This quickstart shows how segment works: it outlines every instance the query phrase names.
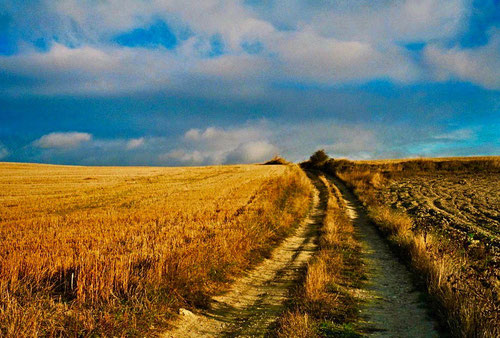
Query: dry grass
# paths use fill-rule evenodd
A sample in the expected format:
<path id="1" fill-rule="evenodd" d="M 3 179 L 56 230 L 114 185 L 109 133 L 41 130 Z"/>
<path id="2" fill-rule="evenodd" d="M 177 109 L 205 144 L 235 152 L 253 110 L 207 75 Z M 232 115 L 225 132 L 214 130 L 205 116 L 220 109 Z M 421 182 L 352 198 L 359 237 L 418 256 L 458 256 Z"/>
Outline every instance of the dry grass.
<path id="1" fill-rule="evenodd" d="M 189 168 L 145 168 L 73 167 L 15 164 L 0 164 L 0 336 L 81 336 L 96 335 L 119 336 L 142 335 L 164 325 L 178 306 L 204 306 L 208 296 L 227 287 L 230 278 L 268 254 L 270 248 L 286 235 L 307 212 L 311 189 L 310 182 L 296 166 L 236 166 Z"/>
<path id="2" fill-rule="evenodd" d="M 431 231 L 419 231 L 411 218 L 407 215 L 384 206 L 376 197 L 375 191 L 384 185 L 384 181 L 379 170 L 367 170 L 362 162 L 359 168 L 355 163 L 350 170 L 343 169 L 337 172 L 338 176 L 352 187 L 361 201 L 366 205 L 370 216 L 380 228 L 384 232 L 388 235 L 390 240 L 411 263 L 412 267 L 421 275 L 425 277 L 429 293 L 442 311 L 442 318 L 454 336 L 471 337 L 498 337 L 500 333 L 499 319 L 500 305 L 496 291 L 485 287 L 474 276 L 466 272 L 473 270 L 476 262 L 471 260 L 459 243 L 455 243 Z M 488 158 L 479 160 L 471 159 L 465 161 L 470 163 L 456 165 L 457 160 L 446 160 L 453 165 L 446 170 L 453 168 L 475 170 L 480 167 L 484 170 L 492 170 L 499 163 L 497 158 Z M 419 170 L 426 169 L 419 164 Z M 436 161 L 430 159 L 429 164 Z M 488 162 L 483 167 L 483 161 Z"/>
<path id="3" fill-rule="evenodd" d="M 284 314 L 280 320 L 279 327 L 280 325 L 280 330 L 278 333 L 278 337 L 287 338 L 310 338 L 318 336 L 316 332 L 315 324 L 312 322 L 307 313 L 301 313 L 296 311 L 294 312 L 288 312 Z"/>
<path id="4" fill-rule="evenodd" d="M 363 274 L 360 256 L 360 245 L 354 237 L 354 229 L 351 221 L 347 215 L 347 211 L 337 187 L 324 177 L 320 178 L 325 187 L 328 203 L 319 239 L 320 249 L 308 265 L 302 285 L 295 291 L 294 300 L 291 312 L 285 313 L 280 323 L 279 332 L 286 334 L 296 332 L 310 332 L 312 327 L 314 332 L 308 336 L 323 336 L 327 335 L 357 337 L 358 335 L 350 329 L 349 324 L 356 321 L 358 310 L 358 302 L 348 290 L 359 286 Z"/>
<path id="5" fill-rule="evenodd" d="M 355 161 L 341 160 L 331 161 L 332 171 L 341 172 L 355 172 L 370 171 L 372 174 L 378 171 L 388 174 L 419 172 L 432 172 L 436 171 L 453 172 L 459 172 L 463 171 L 474 172 L 486 171 L 491 172 L 500 172 L 500 156 L 485 156 L 483 157 L 462 157 L 440 158 L 425 158 L 409 159 L 387 160 Z"/>

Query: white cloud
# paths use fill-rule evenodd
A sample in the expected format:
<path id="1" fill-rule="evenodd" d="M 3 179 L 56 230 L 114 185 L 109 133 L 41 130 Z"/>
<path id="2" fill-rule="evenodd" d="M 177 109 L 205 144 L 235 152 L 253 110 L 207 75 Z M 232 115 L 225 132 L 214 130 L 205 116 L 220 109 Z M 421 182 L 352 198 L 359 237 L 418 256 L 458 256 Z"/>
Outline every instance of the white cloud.
<path id="1" fill-rule="evenodd" d="M 127 150 L 135 149 L 140 147 L 144 145 L 145 141 L 144 137 L 140 137 L 142 138 L 131 139 L 127 142 L 126 147 Z"/>
<path id="2" fill-rule="evenodd" d="M 443 129 L 438 126 L 403 124 L 389 124 L 385 121 L 376 122 L 372 120 L 360 123 L 323 118 L 299 122 L 248 122 L 238 126 L 228 127 L 211 126 L 201 129 L 189 129 L 183 135 L 129 139 L 111 138 L 107 139 L 91 138 L 91 134 L 79 133 L 54 133 L 46 135 L 34 143 L 39 149 L 30 149 L 33 153 L 31 160 L 39 162 L 96 165 L 204 165 L 242 163 L 261 163 L 271 158 L 278 153 L 291 161 L 302 161 L 308 158 L 315 150 L 323 148 L 334 158 L 366 159 L 381 158 L 399 158 L 411 155 L 441 155 L 452 154 L 453 149 L 466 148 L 468 144 L 482 133 L 495 135 L 495 125 L 486 131 L 484 127 L 466 128 L 451 130 Z M 484 154 L 494 154 L 499 140 L 487 143 L 482 147 Z M 130 151 L 129 144 L 135 145 L 140 144 L 141 151 Z M 79 134 L 84 136 L 70 138 L 71 134 Z"/>
<path id="3" fill-rule="evenodd" d="M 320 146 L 319 148 L 323 148 L 334 157 L 349 157 L 353 159 L 366 159 L 372 154 L 378 151 L 381 145 L 381 143 L 377 136 L 372 131 L 358 127 L 349 132 L 342 132 L 340 137 L 336 137 L 336 141 L 330 144 Z"/>
<path id="4" fill-rule="evenodd" d="M 260 56 L 254 56 L 242 54 L 237 55 L 226 55 L 212 59 L 205 59 L 199 60 L 193 70 L 195 73 L 207 76 L 218 77 L 219 79 L 230 80 L 235 80 L 266 79 L 272 69 L 273 64 L 270 59 Z"/>
<path id="5" fill-rule="evenodd" d="M 6 88 L 10 93 L 18 93 L 29 92 L 39 94 L 81 94 L 89 93 L 104 95 L 111 93 L 130 92 L 150 89 L 169 88 L 174 68 L 182 66 L 168 53 L 161 50 L 150 50 L 138 48 L 130 48 L 98 47 L 85 46 L 77 48 L 71 48 L 55 43 L 48 52 L 37 52 L 33 51 L 24 54 L 8 56 L 0 56 L 0 67 L 5 73 L 33 79 L 33 81 L 26 83 L 16 83 Z"/>
<path id="6" fill-rule="evenodd" d="M 292 34 L 287 34 L 273 44 L 283 63 L 284 73 L 293 77 L 297 81 L 303 80 L 327 83 L 338 83 L 368 80 L 376 78 L 389 78 L 401 81 L 413 80 L 416 76 L 416 70 L 414 65 L 401 49 L 394 47 L 379 51 L 368 43 L 356 41 L 341 41 L 334 38 L 327 38 L 319 35 L 309 28 Z"/>
<path id="7" fill-rule="evenodd" d="M 424 53 L 426 62 L 428 63 L 434 75 L 438 80 L 443 81 L 454 78 L 478 84 L 490 89 L 500 89 L 500 30 L 495 30 L 492 35 L 488 44 L 477 48 L 461 49 L 458 48 L 446 49 L 433 45 L 427 47 Z"/>
<path id="8" fill-rule="evenodd" d="M 181 149 L 176 149 L 169 152 L 165 154 L 159 155 L 159 159 L 162 161 L 168 162 L 171 160 L 178 162 L 185 165 L 202 165 L 205 161 L 210 160 L 209 156 L 198 151 L 197 150 L 189 152 L 185 150 Z"/>
<path id="9" fill-rule="evenodd" d="M 194 128 L 189 130 L 184 134 L 184 138 L 187 140 L 193 141 L 206 140 L 212 139 L 218 136 L 219 135 L 224 135 L 225 131 L 218 129 L 214 127 L 208 127 L 203 131 L 199 129 Z"/>
<path id="10" fill-rule="evenodd" d="M 369 157 L 376 157 L 384 152 L 390 152 L 394 144 L 388 145 L 384 139 L 384 133 L 380 133 L 381 126 L 373 124 L 369 126 L 357 123 L 349 123 L 325 120 L 321 122 L 317 121 L 298 125 L 292 125 L 286 128 L 283 125 L 282 130 L 287 130 L 287 135 L 279 137 L 287 140 L 288 145 L 283 148 L 288 148 L 294 153 L 301 153 L 306 156 L 302 158 L 289 158 L 292 160 L 305 160 L 310 154 L 319 149 L 324 149 L 331 157 L 336 158 L 365 159 Z M 394 134 L 398 131 L 392 131 Z M 282 155 L 289 155 L 285 153 Z"/>
<path id="11" fill-rule="evenodd" d="M 97 164 L 118 165 L 202 165 L 238 163 L 251 163 L 265 161 L 277 153 L 278 149 L 270 139 L 272 132 L 266 121 L 248 123 L 232 128 L 208 127 L 204 129 L 191 129 L 187 131 L 180 137 L 143 137 L 130 139 L 114 138 L 94 138 L 91 134 L 79 132 L 56 132 L 45 135 L 32 143 L 38 150 L 33 152 L 31 160 L 53 163 L 67 163 L 93 165 Z M 131 151 L 140 147 L 141 151 Z"/>
<path id="12" fill-rule="evenodd" d="M 88 133 L 76 132 L 54 132 L 43 136 L 34 142 L 34 146 L 35 145 L 40 148 L 73 148 L 79 146 L 81 143 L 90 141 L 92 139 L 92 135 Z"/>
<path id="13" fill-rule="evenodd" d="M 400 158 L 408 155 L 411 147 L 423 141 L 427 141 L 439 133 L 435 128 L 427 126 L 407 125 L 393 125 L 386 122 L 376 122 L 372 120 L 364 122 L 348 122 L 326 118 L 321 120 L 277 125 L 273 127 L 274 135 L 269 139 L 279 147 L 281 155 L 293 162 L 306 160 L 313 152 L 319 149 L 325 149 L 330 156 L 334 158 L 366 159 L 387 158 Z"/>
<path id="14" fill-rule="evenodd" d="M 0 144 L 0 160 L 6 158 L 10 153 L 6 147 L 1 143 Z"/>
<path id="15" fill-rule="evenodd" d="M 29 53 L 7 56 L 0 56 L 0 68 L 13 78 L 21 77 L 32 80 L 9 83 L 8 80 L 0 85 L 0 89 L 12 95 L 31 93 L 42 95 L 71 94 L 81 94 L 104 95 L 139 92 L 166 91 L 198 96 L 240 96 L 261 90 L 269 79 L 270 62 L 266 58 L 244 55 L 227 55 L 217 58 L 207 59 L 197 56 L 195 52 L 189 48 L 178 52 L 174 52 L 164 49 L 129 48 L 84 46 L 76 48 L 71 48 L 55 43 L 48 52 L 29 51 Z"/>
<path id="16" fill-rule="evenodd" d="M 89 39 L 97 39 L 99 35 L 108 35 L 129 30 L 135 27 L 146 26 L 159 17 L 175 26 L 188 26 L 195 34 L 209 36 L 217 34 L 221 35 L 230 49 L 239 50 L 242 39 L 257 38 L 273 32 L 274 28 L 271 24 L 256 17 L 241 1 L 227 0 L 185 1 L 167 0 L 140 1 L 132 0 L 108 0 L 97 4 L 73 0 L 58 1 L 52 8 L 61 18 L 72 18 L 67 24 L 68 30 L 72 30 L 71 23 L 78 23 L 78 27 Z"/>
<path id="17" fill-rule="evenodd" d="M 226 0 L 186 1 L 164 0 L 139 1 L 131 0 L 112 0 L 95 3 L 75 0 L 41 1 L 36 4 L 20 6 L 15 1 L 7 0 L 5 8 L 28 40 L 57 38 L 48 51 L 43 52 L 24 46 L 19 54 L 0 57 L 0 66 L 7 80 L 0 84 L 0 92 L 15 95 L 28 93 L 45 95 L 86 94 L 101 95 L 159 91 L 189 96 L 234 97 L 264 96 L 277 83 L 290 82 L 332 85 L 364 82 L 376 79 L 388 79 L 402 83 L 417 82 L 423 79 L 443 81 L 452 78 L 468 81 L 493 89 L 499 89 L 499 33 L 494 30 L 490 45 L 473 49 L 445 48 L 439 47 L 456 38 L 470 13 L 472 4 L 466 0 L 402 0 L 387 0 L 368 3 L 364 0 L 340 1 L 311 1 L 288 0 L 257 2 Z M 111 41 L 116 35 L 140 27 L 147 27 L 160 18 L 176 33 L 189 31 L 188 37 L 179 38 L 174 51 L 163 48 L 128 48 Z M 401 45 L 409 42 L 432 43 L 424 52 L 424 65 Z M 224 54 L 216 57 L 207 57 L 211 49 L 210 38 L 219 36 L 224 46 Z M 256 55 L 248 55 L 241 46 L 244 42 L 259 43 L 264 50 Z M 433 76 L 427 76 L 430 69 Z"/>
<path id="18" fill-rule="evenodd" d="M 267 141 L 255 141 L 246 143 L 240 145 L 229 153 L 226 158 L 226 162 L 231 163 L 256 163 L 271 159 L 273 156 L 278 154 L 278 148 L 272 144 Z"/>
<path id="19" fill-rule="evenodd" d="M 198 140 L 202 138 L 202 132 L 200 129 L 196 129 L 194 128 L 189 130 L 184 134 L 184 138 L 188 140 L 192 140 L 194 141 Z"/>
<path id="20" fill-rule="evenodd" d="M 229 150 L 241 144 L 267 138 L 270 133 L 265 123 L 261 122 L 256 125 L 252 125 L 230 129 L 225 129 L 214 127 L 208 127 L 204 130 L 196 129 L 191 129 L 186 132 L 184 136 L 185 140 L 192 145 L 202 145 L 205 149 L 214 151 L 225 150 Z"/>
<path id="21" fill-rule="evenodd" d="M 249 4 L 239 0 L 214 0 L 196 1 L 156 0 L 145 2 L 140 2 L 133 0 L 109 0 L 98 4 L 73 0 L 63 0 L 52 4 L 48 1 L 44 10 L 58 16 L 58 25 L 65 25 L 65 31 L 75 34 L 84 34 L 87 38 L 95 40 L 100 35 L 107 35 L 129 30 L 135 27 L 145 26 L 158 17 L 176 25 L 186 25 L 197 35 L 209 35 L 220 34 L 231 50 L 237 50 L 244 39 L 266 39 L 277 32 L 275 27 L 284 26 L 295 29 L 305 25 L 311 25 L 320 34 L 344 40 L 374 41 L 435 39 L 453 35 L 461 26 L 463 20 L 468 14 L 469 0 L 449 0 L 445 2 L 438 0 L 389 0 L 367 3 L 363 0 L 352 0 L 348 2 L 338 0 L 330 1 L 279 0 Z M 78 30 L 74 27 L 76 22 Z"/>
<path id="22" fill-rule="evenodd" d="M 355 0 L 345 1 L 341 0 L 323 1 L 280 0 L 269 2 L 263 2 L 255 7 L 259 17 L 277 26 L 285 27 L 289 30 L 298 30 L 305 25 L 310 26 L 320 35 L 346 41 L 374 42 L 387 45 L 396 41 L 416 41 L 441 39 L 453 36 L 462 28 L 465 19 L 469 13 L 470 2 L 466 0 L 450 0 L 446 1 L 434 0 L 391 0 L 377 1 Z"/>
<path id="23" fill-rule="evenodd" d="M 259 122 L 255 124 L 248 124 L 242 127 L 225 129 L 216 127 L 208 127 L 204 129 L 190 129 L 184 134 L 183 141 L 180 147 L 159 156 L 160 160 L 167 162 L 172 160 L 181 164 L 193 164 L 197 165 L 206 164 L 245 163 L 254 163 L 263 161 L 269 159 L 278 152 L 278 148 L 268 139 L 273 135 L 266 122 Z"/>
<path id="24" fill-rule="evenodd" d="M 155 0 L 147 1 L 125 0 L 113 0 L 94 2 L 71 0 L 63 0 L 55 2 L 48 0 L 26 6 L 20 6 L 17 1 L 5 0 L 6 7 L 21 27 L 32 34 L 57 35 L 60 41 L 71 43 L 81 40 L 95 42 L 137 27 L 144 27 L 159 18 L 167 21 L 174 30 L 188 27 L 195 35 L 204 36 L 220 35 L 231 50 L 238 51 L 243 40 L 254 39 L 265 40 L 276 32 L 278 26 L 293 30 L 305 25 L 311 25 L 319 34 L 343 40 L 376 41 L 384 41 L 434 39 L 451 36 L 460 28 L 464 17 L 468 15 L 470 0 L 449 0 L 444 2 L 439 0 L 387 0 L 368 3 L 364 0 L 352 0 L 348 2 L 339 0 L 327 1 L 282 0 L 274 1 L 248 2 L 241 0 L 211 0 L 199 1 Z"/>

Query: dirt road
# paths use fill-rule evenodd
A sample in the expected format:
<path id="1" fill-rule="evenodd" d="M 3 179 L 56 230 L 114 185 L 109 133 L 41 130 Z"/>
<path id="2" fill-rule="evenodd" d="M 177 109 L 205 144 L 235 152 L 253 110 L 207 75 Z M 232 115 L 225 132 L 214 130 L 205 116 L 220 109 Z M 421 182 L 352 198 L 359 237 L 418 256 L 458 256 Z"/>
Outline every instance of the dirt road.
<path id="1" fill-rule="evenodd" d="M 334 182 L 340 190 L 347 205 L 350 216 L 354 223 L 358 238 L 362 245 L 362 258 L 365 266 L 367 280 L 359 295 L 362 300 L 361 321 L 356 324 L 359 331 L 373 337 L 440 337 L 435 329 L 436 323 L 428 316 L 425 304 L 421 302 L 422 295 L 415 287 L 410 273 L 391 251 L 388 245 L 377 231 L 374 225 L 370 223 L 364 210 L 360 203 L 344 184 L 335 178 Z"/>
<path id="2" fill-rule="evenodd" d="M 315 239 L 317 232 L 323 221 L 327 201 L 328 193 L 323 183 L 315 177 L 310 176 L 316 188 L 314 196 L 312 209 L 309 215 L 292 236 L 284 240 L 273 252 L 271 257 L 263 262 L 245 276 L 234 283 L 230 291 L 220 296 L 213 298 L 211 309 L 197 313 L 182 310 L 177 322 L 173 323 L 174 329 L 165 333 L 164 337 L 213 337 L 227 336 L 231 337 L 262 336 L 266 334 L 270 325 L 274 322 L 282 311 L 290 288 L 294 285 L 299 277 L 300 271 L 312 256 L 317 246 Z"/>
<path id="3" fill-rule="evenodd" d="M 317 247 L 315 238 L 323 222 L 329 193 L 324 184 L 314 176 L 310 176 L 316 188 L 311 213 L 294 234 L 282 242 L 273 252 L 272 257 L 264 261 L 245 276 L 234 283 L 230 291 L 214 298 L 210 309 L 194 313 L 182 309 L 178 319 L 173 325 L 173 330 L 166 332 L 163 337 L 260 337 L 268 334 L 269 329 L 284 309 L 284 304 L 287 299 L 289 289 L 297 282 L 301 270 L 313 255 Z M 334 180 L 344 198 L 363 248 L 362 254 L 367 274 L 367 281 L 362 289 L 351 290 L 362 302 L 361 319 L 355 326 L 357 330 L 369 336 L 394 337 L 439 337 L 435 328 L 436 323 L 428 317 L 424 304 L 420 300 L 422 295 L 415 289 L 410 273 L 391 251 L 388 246 L 368 219 L 361 205 L 349 190 L 339 180 Z"/>

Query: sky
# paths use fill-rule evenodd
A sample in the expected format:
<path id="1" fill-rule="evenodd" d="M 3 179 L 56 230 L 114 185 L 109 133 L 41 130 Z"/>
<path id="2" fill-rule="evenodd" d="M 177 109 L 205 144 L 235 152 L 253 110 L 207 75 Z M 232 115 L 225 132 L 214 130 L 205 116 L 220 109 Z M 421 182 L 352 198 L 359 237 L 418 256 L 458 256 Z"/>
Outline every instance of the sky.
<path id="1" fill-rule="evenodd" d="M 436 0 L 202 0 L 0 0 L 0 161 L 90 165 L 143 165 L 180 166 L 262 162 L 278 154 L 292 161 L 305 160 L 317 149 L 324 149 L 334 158 L 362 159 L 486 155 L 500 155 L 500 1 Z"/>

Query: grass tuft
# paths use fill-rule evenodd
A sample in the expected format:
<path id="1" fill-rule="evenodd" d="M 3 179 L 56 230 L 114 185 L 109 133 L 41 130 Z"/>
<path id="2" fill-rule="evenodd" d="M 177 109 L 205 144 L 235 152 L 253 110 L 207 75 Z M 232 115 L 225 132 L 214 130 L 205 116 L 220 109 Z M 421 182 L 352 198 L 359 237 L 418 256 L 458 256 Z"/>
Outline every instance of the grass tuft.
<path id="1" fill-rule="evenodd" d="M 310 338 L 317 337 L 315 325 L 307 313 L 302 313 L 296 311 L 285 313 L 280 320 L 279 324 L 280 328 L 278 332 L 278 337 L 283 338 Z"/>

